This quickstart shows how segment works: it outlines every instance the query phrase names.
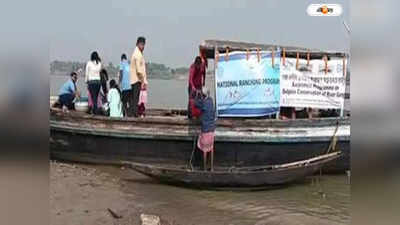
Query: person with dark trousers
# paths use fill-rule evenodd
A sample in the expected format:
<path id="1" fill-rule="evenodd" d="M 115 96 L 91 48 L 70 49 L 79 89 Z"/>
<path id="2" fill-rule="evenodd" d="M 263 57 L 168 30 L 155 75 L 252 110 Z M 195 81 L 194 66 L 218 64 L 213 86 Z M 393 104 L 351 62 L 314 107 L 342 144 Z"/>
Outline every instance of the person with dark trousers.
<path id="1" fill-rule="evenodd" d="M 107 85 L 109 77 L 108 79 L 108 73 L 106 69 L 101 69 L 100 74 L 101 88 L 105 99 L 103 99 L 103 103 L 107 97 L 108 91 Z"/>
<path id="2" fill-rule="evenodd" d="M 73 100 L 80 97 L 80 94 L 76 87 L 76 83 L 78 79 L 77 73 L 73 72 L 70 75 L 70 79 L 65 83 L 63 85 L 60 89 L 59 94 L 59 103 L 61 104 L 61 108 L 65 111 L 66 111 L 65 106 L 68 110 L 72 110 L 74 109 L 74 105 Z"/>
<path id="3" fill-rule="evenodd" d="M 207 153 L 211 153 L 211 171 L 213 171 L 214 149 L 214 144 L 216 124 L 214 102 L 210 94 L 210 90 L 204 86 L 201 91 L 196 91 L 195 102 L 196 107 L 202 112 L 200 117 L 201 121 L 201 132 L 198 139 L 197 146 L 203 153 L 203 167 L 205 171 L 207 168 Z"/>
<path id="4" fill-rule="evenodd" d="M 131 58 L 130 71 L 131 95 L 131 101 L 129 102 L 130 110 L 129 116 L 138 117 L 138 106 L 140 91 L 142 89 L 147 89 L 148 81 L 147 82 L 146 65 L 145 60 L 143 54 L 146 42 L 145 37 L 139 37 L 136 43 L 136 47 L 133 53 Z"/>
<path id="5" fill-rule="evenodd" d="M 90 94 L 92 99 L 93 105 L 92 113 L 95 114 L 100 114 L 100 110 L 98 108 L 98 98 L 101 86 L 100 77 L 100 72 L 102 67 L 101 62 L 101 60 L 97 52 L 93 52 L 90 59 L 87 63 L 86 65 L 85 76 L 85 82 L 87 83 Z"/>
<path id="6" fill-rule="evenodd" d="M 128 116 L 128 103 L 131 98 L 131 93 L 130 74 L 130 67 L 126 54 L 122 54 L 119 69 L 119 83 L 122 90 L 122 102 L 123 112 L 124 116 Z"/>

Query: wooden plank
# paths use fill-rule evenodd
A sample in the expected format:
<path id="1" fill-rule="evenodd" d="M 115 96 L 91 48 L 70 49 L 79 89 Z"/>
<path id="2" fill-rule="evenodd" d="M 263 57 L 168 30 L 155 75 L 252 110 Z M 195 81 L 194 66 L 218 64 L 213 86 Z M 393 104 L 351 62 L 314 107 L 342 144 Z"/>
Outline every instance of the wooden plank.
<path id="1" fill-rule="evenodd" d="M 341 152 L 334 152 L 332 153 L 331 153 L 323 155 L 309 159 L 296 162 L 289 163 L 278 165 L 273 166 L 274 169 L 285 168 L 293 167 L 305 164 L 308 164 L 317 161 L 333 157 L 341 154 Z"/>
<path id="2" fill-rule="evenodd" d="M 100 122 L 118 124 L 128 126 L 152 126 L 157 124 L 191 126 L 198 126 L 201 122 L 197 120 L 189 120 L 183 116 L 161 116 L 165 113 L 160 113 L 160 116 L 149 116 L 145 118 L 113 118 L 101 116 L 95 116 L 84 113 L 70 111 L 72 112 L 66 114 L 62 113 L 62 110 L 52 108 L 50 111 L 50 120 L 55 121 L 84 121 L 96 123 Z M 250 119 L 240 118 L 219 118 L 217 122 L 218 127 L 236 128 L 240 127 L 244 128 L 249 127 L 278 127 L 276 128 L 285 127 L 315 127 L 332 126 L 339 122 L 339 125 L 350 125 L 350 118 L 348 117 L 339 118 L 333 117 L 328 118 L 317 118 L 307 119 L 285 120 L 281 120 L 261 118 L 254 118 Z M 159 110 L 161 112 L 165 112 L 165 110 Z M 152 109 L 148 110 L 152 112 Z"/>
<path id="3" fill-rule="evenodd" d="M 200 127 L 183 129 L 171 128 L 167 126 L 161 127 L 131 127 L 128 129 L 119 129 L 115 127 L 85 125 L 80 123 L 50 122 L 50 131 L 65 132 L 76 134 L 103 136 L 111 138 L 124 138 L 158 140 L 192 141 L 195 136 L 199 133 Z M 290 143 L 327 142 L 331 141 L 331 130 L 325 130 L 324 135 L 317 135 L 323 131 L 320 129 L 315 131 L 311 130 L 292 131 L 289 129 L 280 131 L 279 133 L 273 131 L 267 128 L 256 131 L 249 132 L 237 131 L 221 130 L 217 128 L 215 142 L 231 142 L 254 143 Z M 344 131 L 344 134 L 338 136 L 339 141 L 350 141 L 350 132 L 348 128 L 348 132 Z"/>
<path id="4" fill-rule="evenodd" d="M 275 169 L 288 168 L 292 167 L 301 166 L 305 164 L 309 164 L 314 162 L 330 158 L 337 156 L 341 154 L 341 152 L 335 152 L 331 153 L 323 155 L 308 159 L 294 162 L 283 164 L 275 165 L 257 166 L 243 167 L 239 168 L 235 168 L 236 171 L 249 170 L 256 170 L 271 169 Z"/>

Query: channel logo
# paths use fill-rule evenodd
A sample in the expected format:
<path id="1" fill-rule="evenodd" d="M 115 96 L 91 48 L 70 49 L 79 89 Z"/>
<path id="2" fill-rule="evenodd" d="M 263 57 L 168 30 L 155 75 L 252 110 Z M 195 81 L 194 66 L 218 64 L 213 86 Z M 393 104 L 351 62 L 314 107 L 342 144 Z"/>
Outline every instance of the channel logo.
<path id="1" fill-rule="evenodd" d="M 342 9 L 341 5 L 337 4 L 312 4 L 308 6 L 307 11 L 308 15 L 313 16 L 339 16 L 341 15 L 343 10 Z"/>

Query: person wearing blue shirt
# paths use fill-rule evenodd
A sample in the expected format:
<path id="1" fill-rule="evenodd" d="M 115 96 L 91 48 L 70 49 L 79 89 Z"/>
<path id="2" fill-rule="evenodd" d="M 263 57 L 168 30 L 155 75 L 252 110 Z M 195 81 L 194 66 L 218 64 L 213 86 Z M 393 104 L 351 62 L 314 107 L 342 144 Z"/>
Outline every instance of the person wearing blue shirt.
<path id="1" fill-rule="evenodd" d="M 210 90 L 207 88 L 203 87 L 202 89 L 202 93 L 198 93 L 195 97 L 195 105 L 201 112 L 200 121 L 201 119 L 201 132 L 203 133 L 214 132 L 216 128 L 215 111 L 213 98 L 210 95 Z"/>
<path id="2" fill-rule="evenodd" d="M 76 84 L 78 77 L 76 73 L 74 72 L 73 71 L 70 75 L 70 79 L 61 86 L 59 93 L 59 101 L 61 105 L 62 109 L 65 105 L 70 110 L 74 109 L 74 106 L 73 101 L 75 98 L 80 96 L 79 92 L 77 91 Z"/>
<path id="3" fill-rule="evenodd" d="M 128 109 L 128 104 L 129 100 L 131 97 L 131 93 L 130 74 L 130 67 L 126 54 L 122 54 L 121 58 L 120 67 L 119 81 L 122 92 L 122 105 L 124 116 L 128 116 L 127 113 L 129 112 Z"/>
<path id="4" fill-rule="evenodd" d="M 214 144 L 216 124 L 214 102 L 211 97 L 209 88 L 203 87 L 202 89 L 202 93 L 197 93 L 195 99 L 195 106 L 202 112 L 200 117 L 201 121 L 201 132 L 198 139 L 197 146 L 203 153 L 203 167 L 205 171 L 207 167 L 207 153 L 211 153 L 211 171 L 213 171 L 214 149 Z"/>

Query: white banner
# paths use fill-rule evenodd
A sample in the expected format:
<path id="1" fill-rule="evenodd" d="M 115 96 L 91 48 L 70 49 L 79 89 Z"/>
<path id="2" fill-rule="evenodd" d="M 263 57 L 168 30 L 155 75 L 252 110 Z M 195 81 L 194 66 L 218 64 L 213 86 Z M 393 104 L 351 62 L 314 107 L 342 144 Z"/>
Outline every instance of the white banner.
<path id="1" fill-rule="evenodd" d="M 280 106 L 287 107 L 301 107 L 310 108 L 333 109 L 339 109 L 343 107 L 344 101 L 346 82 L 343 72 L 343 59 L 332 59 L 328 61 L 328 72 L 326 73 L 324 60 L 311 60 L 307 67 L 307 60 L 300 59 L 298 70 L 296 70 L 296 59 L 292 58 L 287 58 L 284 66 L 281 59 L 281 70 L 280 87 L 281 91 L 280 96 Z"/>

